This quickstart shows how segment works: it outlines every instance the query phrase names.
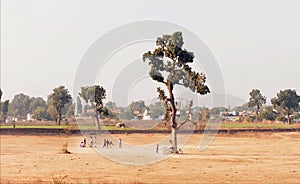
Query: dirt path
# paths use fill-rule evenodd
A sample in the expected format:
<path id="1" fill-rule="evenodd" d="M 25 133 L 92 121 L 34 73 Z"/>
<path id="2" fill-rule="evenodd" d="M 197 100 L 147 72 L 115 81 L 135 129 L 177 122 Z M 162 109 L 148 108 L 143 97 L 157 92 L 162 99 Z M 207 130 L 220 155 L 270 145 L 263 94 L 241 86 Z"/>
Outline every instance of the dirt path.
<path id="1" fill-rule="evenodd" d="M 291 133 L 244 133 L 232 135 L 218 135 L 210 146 L 202 152 L 197 148 L 201 135 L 193 135 L 187 145 L 183 148 L 184 154 L 175 156 L 157 163 L 142 166 L 124 165 L 105 158 L 90 148 L 78 148 L 83 136 L 28 136 L 22 135 L 18 136 L 6 135 L 1 135 L 1 183 L 52 183 L 53 178 L 69 175 L 64 181 L 68 181 L 71 183 L 299 183 L 300 179 L 300 132 L 293 132 Z M 123 138 L 123 142 L 128 142 L 136 144 L 146 144 L 155 142 L 165 137 L 165 135 L 155 134 L 130 134 L 128 135 L 114 135 L 114 136 Z M 60 151 L 64 142 L 68 142 L 70 154 L 61 154 Z"/>

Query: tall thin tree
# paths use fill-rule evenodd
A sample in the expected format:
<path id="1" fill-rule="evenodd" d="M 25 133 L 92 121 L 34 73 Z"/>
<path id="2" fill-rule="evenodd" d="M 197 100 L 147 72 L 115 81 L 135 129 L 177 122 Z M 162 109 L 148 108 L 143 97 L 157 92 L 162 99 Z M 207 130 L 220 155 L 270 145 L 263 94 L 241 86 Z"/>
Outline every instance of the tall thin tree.
<path id="1" fill-rule="evenodd" d="M 258 114 L 259 111 L 262 106 L 262 105 L 266 103 L 266 97 L 262 95 L 259 89 L 254 89 L 249 93 L 250 97 L 248 104 L 249 107 L 254 107 L 255 109 L 256 116 L 256 120 L 257 120 Z"/>
<path id="2" fill-rule="evenodd" d="M 199 95 L 204 95 L 210 92 L 209 87 L 205 84 L 206 80 L 206 76 L 202 73 L 200 73 L 193 71 L 189 64 L 194 62 L 194 54 L 182 48 L 183 44 L 184 44 L 183 39 L 182 32 L 176 32 L 171 35 L 167 35 L 167 34 L 157 38 L 156 43 L 156 48 L 153 52 L 149 51 L 143 54 L 143 61 L 148 63 L 150 66 L 150 70 L 149 74 L 152 79 L 160 83 L 164 84 L 168 91 L 168 95 L 166 95 L 164 90 L 158 87 L 157 91 L 159 94 L 159 99 L 164 102 L 165 110 L 165 121 L 169 121 L 171 123 L 172 133 L 172 149 L 174 153 L 177 152 L 177 133 L 178 125 L 176 119 L 176 112 L 177 112 L 175 99 L 173 90 L 175 85 L 186 87 L 192 91 L 201 94 Z"/>

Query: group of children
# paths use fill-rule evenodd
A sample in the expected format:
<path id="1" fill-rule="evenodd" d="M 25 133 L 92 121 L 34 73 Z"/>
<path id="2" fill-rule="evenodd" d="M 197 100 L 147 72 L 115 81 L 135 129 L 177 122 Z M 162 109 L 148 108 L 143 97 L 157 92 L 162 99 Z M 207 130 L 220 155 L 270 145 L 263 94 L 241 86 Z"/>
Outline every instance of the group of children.
<path id="1" fill-rule="evenodd" d="M 112 148 L 110 147 L 114 146 L 113 142 L 108 140 L 109 139 L 104 139 L 103 149 L 104 148 Z M 96 136 L 92 137 L 93 136 L 90 136 L 90 140 L 89 147 L 95 147 L 96 149 Z M 80 147 L 82 148 L 87 146 L 87 142 L 85 137 L 84 140 L 80 143 Z M 122 140 L 123 139 L 119 138 L 119 148 L 122 148 Z"/>
<path id="2" fill-rule="evenodd" d="M 93 136 L 90 136 L 90 140 L 89 147 L 96 147 L 96 136 L 92 137 Z M 80 147 L 82 148 L 87 146 L 87 141 L 85 137 L 84 140 L 80 143 Z"/>

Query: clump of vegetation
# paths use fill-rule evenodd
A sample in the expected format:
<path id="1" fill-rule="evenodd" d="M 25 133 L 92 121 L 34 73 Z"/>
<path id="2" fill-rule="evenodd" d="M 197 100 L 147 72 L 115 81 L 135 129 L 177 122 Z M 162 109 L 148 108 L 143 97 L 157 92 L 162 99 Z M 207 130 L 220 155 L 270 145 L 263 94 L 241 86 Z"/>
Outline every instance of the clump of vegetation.
<path id="1" fill-rule="evenodd" d="M 70 183 L 67 179 L 68 175 L 64 175 L 64 176 L 53 177 L 52 179 L 53 183 L 54 184 L 66 184 Z"/>
<path id="2" fill-rule="evenodd" d="M 68 142 L 64 142 L 66 143 L 62 144 L 62 153 L 66 154 L 70 154 L 72 152 L 68 151 Z"/>

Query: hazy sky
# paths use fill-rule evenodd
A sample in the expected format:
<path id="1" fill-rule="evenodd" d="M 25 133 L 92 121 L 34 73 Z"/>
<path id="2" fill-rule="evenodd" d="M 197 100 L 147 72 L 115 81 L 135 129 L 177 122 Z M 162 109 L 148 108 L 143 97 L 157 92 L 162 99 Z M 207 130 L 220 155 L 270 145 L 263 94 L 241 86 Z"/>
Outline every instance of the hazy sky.
<path id="1" fill-rule="evenodd" d="M 65 84 L 72 94 L 74 77 L 81 58 L 92 43 L 103 34 L 120 25 L 141 20 L 156 20 L 169 21 L 183 26 L 195 33 L 204 41 L 213 53 L 222 70 L 226 89 L 226 93 L 234 95 L 246 100 L 251 89 L 258 87 L 267 98 L 274 97 L 279 90 L 287 88 L 295 89 L 300 93 L 300 10 L 300 1 L 266 1 L 257 0 L 247 1 L 173 1 L 138 1 L 101 1 L 47 0 L 43 1 L 21 0 L 1 1 L 1 88 L 4 93 L 3 99 L 11 99 L 15 94 L 20 92 L 33 96 L 40 96 L 46 98 L 53 88 Z M 144 51 L 154 49 L 150 47 Z M 142 53 L 138 52 L 137 57 Z"/>

